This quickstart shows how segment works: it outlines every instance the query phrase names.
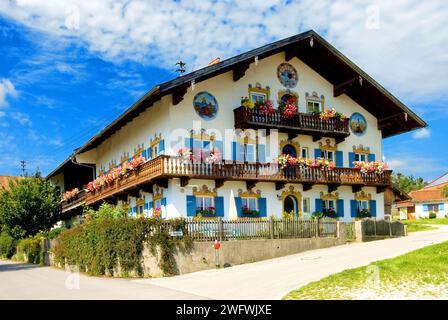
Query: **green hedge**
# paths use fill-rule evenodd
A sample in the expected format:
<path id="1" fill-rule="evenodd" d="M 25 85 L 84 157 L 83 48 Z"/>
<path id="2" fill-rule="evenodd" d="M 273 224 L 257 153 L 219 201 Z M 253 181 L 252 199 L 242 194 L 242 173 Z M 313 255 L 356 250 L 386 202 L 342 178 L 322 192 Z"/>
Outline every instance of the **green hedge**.
<path id="1" fill-rule="evenodd" d="M 29 262 L 30 263 L 39 264 L 44 265 L 45 251 L 44 243 L 46 239 L 44 235 L 39 234 L 35 236 L 23 239 L 22 239 L 17 242 L 17 251 L 14 257 L 16 260 Z"/>
<path id="2" fill-rule="evenodd" d="M 12 258 L 16 251 L 16 240 L 12 237 L 5 231 L 0 232 L 0 257 L 8 259 Z"/>
<path id="3" fill-rule="evenodd" d="M 159 265 L 165 275 L 177 274 L 174 258 L 175 249 L 188 250 L 193 242 L 186 236 L 181 239 L 170 237 L 168 229 L 181 230 L 186 235 L 185 220 L 181 219 L 162 220 L 153 218 L 149 219 L 145 218 L 130 219 L 105 217 L 106 218 L 89 219 L 86 223 L 78 225 L 61 233 L 53 250 L 55 261 L 62 264 L 77 265 L 81 271 L 94 275 L 113 275 L 113 270 L 119 264 L 123 275 L 127 276 L 128 272 L 134 271 L 142 277 L 143 273 L 141 257 L 145 242 L 148 243 L 152 254 L 156 255 L 156 248 L 160 248 L 161 257 Z"/>

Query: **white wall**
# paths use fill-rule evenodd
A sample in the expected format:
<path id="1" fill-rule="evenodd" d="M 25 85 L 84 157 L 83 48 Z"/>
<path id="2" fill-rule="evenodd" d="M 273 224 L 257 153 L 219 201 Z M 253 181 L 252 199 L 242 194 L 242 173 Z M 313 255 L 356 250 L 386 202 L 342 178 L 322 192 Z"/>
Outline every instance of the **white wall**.
<path id="1" fill-rule="evenodd" d="M 258 81 L 263 87 L 270 86 L 270 97 L 276 108 L 278 91 L 285 89 L 277 79 L 277 66 L 284 61 L 284 54 L 281 53 L 259 61 L 258 66 L 252 63 L 243 78 L 235 83 L 232 78 L 232 71 L 196 84 L 194 90 L 190 87 L 184 97 L 183 101 L 176 106 L 172 105 L 170 95 L 157 102 L 119 130 L 95 149 L 78 157 L 78 161 L 85 160 L 94 161 L 97 166 L 97 172 L 103 166 L 107 171 L 110 160 L 114 160 L 119 164 L 122 153 L 127 151 L 131 155 L 138 144 L 143 144 L 147 149 L 151 138 L 160 133 L 165 141 L 166 154 L 175 155 L 179 146 L 172 146 L 169 142 L 170 133 L 176 129 L 190 130 L 194 128 L 215 129 L 224 136 L 224 129 L 234 129 L 234 119 L 233 110 L 240 105 L 241 96 L 248 96 L 248 84 L 254 86 Z M 305 112 L 306 104 L 305 93 L 311 94 L 315 91 L 319 96 L 325 95 L 325 109 L 332 107 L 348 116 L 355 112 L 361 113 L 367 119 L 367 132 L 362 136 L 350 135 L 346 140 L 338 145 L 338 150 L 343 151 L 344 156 L 343 163 L 345 167 L 349 166 L 348 153 L 352 151 L 353 146 L 361 144 L 370 148 L 371 152 L 375 154 L 378 161 L 382 159 L 381 131 L 377 128 L 377 119 L 364 109 L 345 95 L 333 98 L 333 86 L 305 64 L 296 58 L 288 62 L 296 68 L 299 78 L 298 85 L 291 90 L 299 94 L 299 112 Z M 218 102 L 219 110 L 215 119 L 208 121 L 201 119 L 196 113 L 193 107 L 193 98 L 199 91 L 207 91 L 215 96 Z M 165 192 L 168 203 L 167 208 L 167 217 L 176 216 L 186 214 L 185 196 L 191 186 L 186 187 L 183 194 L 180 188 L 172 186 L 179 182 L 173 178 L 170 182 L 170 188 Z M 275 196 L 281 192 L 275 190 L 273 183 L 259 183 L 256 188 L 262 190 L 268 202 L 268 215 L 272 213 L 281 214 L 281 201 Z M 340 187 L 338 191 L 340 195 L 345 201 L 345 213 L 349 218 L 350 212 L 350 200 L 354 198 L 350 187 Z M 245 184 L 241 182 L 227 182 L 217 192 L 229 198 L 231 188 L 236 193 L 239 187 L 245 190 Z M 314 157 L 314 149 L 318 147 L 318 142 L 313 142 L 311 137 L 300 135 L 295 140 L 302 146 L 309 147 L 310 157 Z M 375 188 L 364 188 L 365 192 L 371 193 L 377 201 L 377 211 L 378 217 L 384 215 L 384 199 L 383 194 L 376 194 Z M 319 196 L 319 192 L 328 190 L 326 186 L 314 186 L 312 190 L 302 194 L 311 199 L 312 212 L 314 209 L 314 199 Z M 272 145 L 275 155 L 279 152 L 279 140 L 287 139 L 287 134 L 280 134 L 278 141 L 267 141 Z M 225 150 L 230 151 L 230 141 L 224 141 Z M 214 182 L 210 180 L 196 183 L 206 184 L 212 187 Z M 272 161 L 267 147 L 266 153 L 268 161 Z M 227 151 L 224 158 L 231 159 L 231 154 Z M 295 185 L 295 188 L 301 190 L 302 185 Z M 229 199 L 226 199 L 225 206 L 228 206 Z M 326 137 L 320 141 L 325 142 Z M 334 139 L 330 139 L 333 145 Z"/>
<path id="2" fill-rule="evenodd" d="M 415 203 L 415 212 L 416 218 L 428 218 L 429 216 L 429 212 L 431 211 L 424 211 L 424 207 L 423 209 L 424 204 L 437 204 L 444 203 L 444 209 L 438 212 L 437 213 L 437 218 L 442 218 L 448 215 L 448 201 L 444 202 L 438 201 L 440 202 Z"/>

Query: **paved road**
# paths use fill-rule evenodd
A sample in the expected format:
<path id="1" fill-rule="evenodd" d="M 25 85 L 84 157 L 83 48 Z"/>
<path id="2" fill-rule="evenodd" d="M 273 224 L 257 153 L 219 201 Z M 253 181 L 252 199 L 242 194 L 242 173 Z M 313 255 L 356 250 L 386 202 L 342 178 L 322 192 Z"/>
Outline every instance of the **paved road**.
<path id="1" fill-rule="evenodd" d="M 204 271 L 168 278 L 132 280 L 90 277 L 83 275 L 78 276 L 55 268 L 13 263 L 9 261 L 0 261 L 0 299 L 279 299 L 291 290 L 336 272 L 365 265 L 373 261 L 393 257 L 435 243 L 448 241 L 448 226 L 443 226 L 441 229 L 415 233 L 403 238 L 345 245 L 324 249 L 315 250 L 280 258 L 222 269 Z"/>

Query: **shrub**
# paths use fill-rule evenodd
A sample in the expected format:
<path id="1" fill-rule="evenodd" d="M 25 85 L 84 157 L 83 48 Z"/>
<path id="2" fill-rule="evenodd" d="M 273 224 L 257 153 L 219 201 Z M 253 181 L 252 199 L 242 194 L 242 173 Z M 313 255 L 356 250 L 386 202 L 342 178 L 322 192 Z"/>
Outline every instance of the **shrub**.
<path id="1" fill-rule="evenodd" d="M 78 225 L 61 233 L 53 250 L 55 261 L 62 264 L 77 265 L 79 270 L 94 275 L 113 275 L 115 267 L 120 266 L 123 275 L 126 275 L 133 270 L 140 276 L 144 275 L 141 262 L 143 248 L 146 242 L 149 246 L 151 253 L 155 256 L 159 247 L 160 255 L 159 266 L 165 275 L 172 275 L 176 273 L 176 268 L 174 258 L 175 249 L 187 250 L 191 248 L 192 241 L 187 234 L 185 219 L 162 220 L 155 218 L 144 218 L 130 219 L 114 217 L 108 212 L 102 218 L 97 212 L 91 216 L 95 219 L 87 219 L 86 223 Z M 171 229 L 176 230 L 182 229 L 184 235 L 182 239 L 172 237 L 168 234 Z"/>
<path id="2" fill-rule="evenodd" d="M 7 258 L 5 259 L 9 259 L 15 254 L 16 248 L 16 240 L 12 237 L 5 231 L 0 232 L 0 257 Z"/>
<path id="3" fill-rule="evenodd" d="M 431 211 L 429 214 L 429 218 L 431 219 L 435 219 L 437 216 L 435 212 Z"/>
<path id="4" fill-rule="evenodd" d="M 17 251 L 14 258 L 21 261 L 25 260 L 30 263 L 40 264 L 44 264 L 45 251 L 44 244 L 45 238 L 42 234 L 35 235 L 37 236 L 22 239 L 17 242 Z"/>
<path id="5" fill-rule="evenodd" d="M 63 231 L 67 230 L 67 228 L 65 227 L 58 227 L 51 230 L 47 233 L 47 238 L 51 240 L 52 239 L 54 239 L 60 235 Z"/>

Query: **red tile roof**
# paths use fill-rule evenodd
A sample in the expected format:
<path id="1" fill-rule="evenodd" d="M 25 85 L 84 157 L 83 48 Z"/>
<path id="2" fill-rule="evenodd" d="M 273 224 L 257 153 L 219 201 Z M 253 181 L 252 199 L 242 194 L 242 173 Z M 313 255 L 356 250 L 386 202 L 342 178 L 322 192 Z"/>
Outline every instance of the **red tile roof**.
<path id="1" fill-rule="evenodd" d="M 444 197 L 442 197 L 441 193 L 443 188 L 448 185 L 448 183 L 444 183 L 439 185 L 428 187 L 415 191 L 409 193 L 413 201 L 417 202 L 430 201 L 448 200 L 448 198 Z"/>

